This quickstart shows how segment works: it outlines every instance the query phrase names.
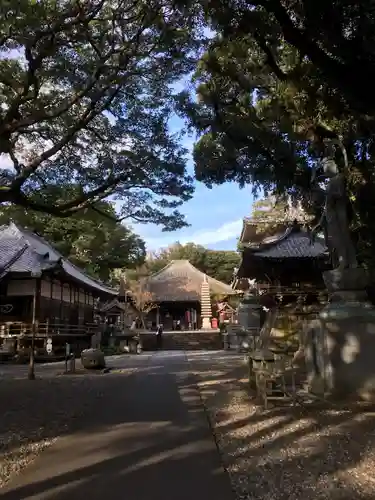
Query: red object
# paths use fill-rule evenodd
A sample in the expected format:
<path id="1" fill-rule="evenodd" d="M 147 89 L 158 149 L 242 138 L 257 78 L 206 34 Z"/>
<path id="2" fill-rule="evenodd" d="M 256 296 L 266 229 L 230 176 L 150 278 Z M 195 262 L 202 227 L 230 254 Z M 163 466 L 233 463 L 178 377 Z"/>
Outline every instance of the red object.
<path id="1" fill-rule="evenodd" d="M 211 325 L 213 329 L 217 329 L 218 327 L 218 322 L 217 318 L 212 318 L 211 323 Z"/>
<path id="2" fill-rule="evenodd" d="M 191 317 L 190 310 L 186 310 L 185 315 L 186 322 L 188 325 L 191 321 Z"/>

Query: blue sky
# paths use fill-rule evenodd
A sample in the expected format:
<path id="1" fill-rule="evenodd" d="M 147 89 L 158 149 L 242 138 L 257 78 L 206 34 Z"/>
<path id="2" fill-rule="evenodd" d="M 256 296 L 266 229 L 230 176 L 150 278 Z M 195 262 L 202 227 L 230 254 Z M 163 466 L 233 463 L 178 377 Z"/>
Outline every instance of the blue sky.
<path id="1" fill-rule="evenodd" d="M 192 199 L 180 207 L 180 211 L 185 214 L 189 227 L 173 232 L 162 232 L 160 227 L 153 225 L 132 225 L 134 230 L 146 241 L 147 249 L 153 251 L 166 247 L 177 241 L 181 243 L 193 242 L 211 249 L 230 250 L 235 250 L 237 245 L 237 239 L 241 234 L 243 216 L 250 216 L 253 199 L 250 185 L 241 190 L 237 184 L 229 183 L 208 189 L 202 183 L 196 182 L 196 189 Z M 171 132 L 177 132 L 184 127 L 183 121 L 175 116 L 170 122 Z M 183 145 L 191 151 L 194 138 L 186 138 Z M 191 160 L 188 167 L 193 171 L 193 164 Z"/>
<path id="2" fill-rule="evenodd" d="M 183 244 L 189 242 L 200 244 L 210 249 L 229 250 L 236 249 L 237 239 L 241 233 L 243 217 L 250 215 L 253 199 L 250 185 L 241 190 L 237 184 L 229 183 L 209 189 L 197 181 L 194 195 L 191 200 L 180 207 L 181 212 L 185 214 L 189 227 L 173 232 L 162 232 L 160 227 L 152 224 L 132 224 L 133 230 L 145 240 L 148 251 L 154 251 L 168 246 L 178 241 Z M 171 131 L 180 131 L 183 127 L 183 121 L 175 117 L 170 121 Z M 184 146 L 191 151 L 194 138 L 185 137 Z M 9 161 L 3 154 L 0 158 L 0 168 L 8 167 Z M 193 164 L 190 160 L 189 167 L 193 174 Z"/>

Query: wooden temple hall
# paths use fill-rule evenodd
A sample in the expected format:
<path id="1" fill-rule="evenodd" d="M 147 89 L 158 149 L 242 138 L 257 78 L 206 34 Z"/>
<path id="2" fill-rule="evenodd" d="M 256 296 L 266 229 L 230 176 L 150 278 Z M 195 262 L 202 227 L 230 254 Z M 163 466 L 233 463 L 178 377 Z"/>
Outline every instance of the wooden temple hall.
<path id="1" fill-rule="evenodd" d="M 317 237 L 313 242 L 307 230 L 298 221 L 285 222 L 274 228 L 273 234 L 265 234 L 258 231 L 259 223 L 254 220 L 245 218 L 239 244 L 242 248 L 242 260 L 232 285 L 234 289 L 245 291 L 249 289 L 249 280 L 256 280 L 257 288 L 260 289 L 277 292 L 277 290 L 298 294 L 299 290 L 309 291 L 324 289 L 322 273 L 327 267 L 329 256 L 323 239 Z"/>
<path id="2" fill-rule="evenodd" d="M 149 313 L 148 318 L 149 326 L 152 327 L 158 324 L 162 324 L 165 330 L 190 330 L 211 328 L 211 318 L 212 314 L 211 305 L 211 295 L 223 298 L 236 293 L 231 286 L 207 276 L 196 268 L 187 260 L 173 260 L 163 269 L 147 278 L 147 288 L 158 307 Z"/>
<path id="3" fill-rule="evenodd" d="M 60 355 L 64 352 L 66 343 L 72 344 L 77 350 L 90 346 L 92 335 L 96 332 L 95 313 L 96 306 L 99 301 L 109 301 L 117 296 L 117 291 L 88 276 L 62 256 L 42 238 L 12 223 L 8 226 L 0 226 L 0 352 L 17 353 L 33 345 L 36 353 L 46 353 L 46 343 L 48 338 L 52 339 L 53 354 Z"/>

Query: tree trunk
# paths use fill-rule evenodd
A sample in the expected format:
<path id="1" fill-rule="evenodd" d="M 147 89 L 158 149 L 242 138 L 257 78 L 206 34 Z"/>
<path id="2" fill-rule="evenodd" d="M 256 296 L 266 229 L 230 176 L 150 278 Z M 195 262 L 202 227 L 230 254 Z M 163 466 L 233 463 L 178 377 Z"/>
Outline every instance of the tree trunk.
<path id="1" fill-rule="evenodd" d="M 146 326 L 144 317 L 144 313 L 142 311 L 140 315 L 141 317 L 141 321 L 143 329 L 146 330 Z"/>

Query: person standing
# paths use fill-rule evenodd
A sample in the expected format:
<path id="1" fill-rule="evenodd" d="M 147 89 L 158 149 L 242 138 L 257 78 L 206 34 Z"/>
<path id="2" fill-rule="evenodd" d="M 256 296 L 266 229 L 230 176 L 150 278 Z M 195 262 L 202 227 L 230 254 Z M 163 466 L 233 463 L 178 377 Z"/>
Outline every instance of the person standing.
<path id="1" fill-rule="evenodd" d="M 160 323 L 157 328 L 156 335 L 156 347 L 158 350 L 162 348 L 162 343 L 163 327 Z"/>

